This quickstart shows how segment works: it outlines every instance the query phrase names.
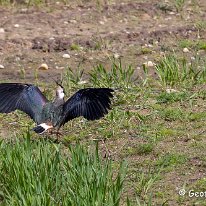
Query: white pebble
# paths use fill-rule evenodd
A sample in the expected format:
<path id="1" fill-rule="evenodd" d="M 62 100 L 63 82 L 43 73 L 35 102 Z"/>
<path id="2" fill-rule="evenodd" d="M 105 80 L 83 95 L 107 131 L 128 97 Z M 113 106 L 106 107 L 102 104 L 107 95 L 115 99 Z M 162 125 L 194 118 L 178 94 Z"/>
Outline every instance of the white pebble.
<path id="1" fill-rule="evenodd" d="M 105 24 L 104 21 L 99 21 L 100 24 L 103 25 Z"/>
<path id="2" fill-rule="evenodd" d="M 55 68 L 58 70 L 63 70 L 65 68 L 63 67 L 56 66 Z"/>
<path id="3" fill-rule="evenodd" d="M 78 82 L 79 85 L 86 84 L 88 82 L 86 80 L 82 80 Z"/>
<path id="4" fill-rule="evenodd" d="M 168 88 L 167 90 L 166 88 L 166 92 L 169 93 L 175 93 L 180 91 L 176 91 L 178 90 Z"/>
<path id="5" fill-rule="evenodd" d="M 114 53 L 114 58 L 117 59 L 121 56 L 120 55 L 116 53 L 115 55 Z"/>
<path id="6" fill-rule="evenodd" d="M 189 49 L 188 48 L 184 48 L 183 51 L 184 53 L 188 53 L 189 51 Z"/>
<path id="7" fill-rule="evenodd" d="M 149 62 L 146 62 L 143 64 L 149 67 L 152 67 L 156 65 L 156 64 L 151 61 L 147 61 Z"/>
<path id="8" fill-rule="evenodd" d="M 5 32 L 4 28 L 0 28 L 0 33 L 4 33 Z"/>
<path id="9" fill-rule="evenodd" d="M 78 22 L 74 19 L 73 19 L 69 21 L 71 22 L 69 23 L 73 23 L 76 24 Z"/>
<path id="10" fill-rule="evenodd" d="M 40 65 L 39 69 L 42 70 L 48 70 L 49 68 L 47 64 L 44 63 Z"/>
<path id="11" fill-rule="evenodd" d="M 70 55 L 68 54 L 63 54 L 63 56 L 61 57 L 69 59 L 70 57 Z"/>
<path id="12" fill-rule="evenodd" d="M 14 26 L 15 28 L 19 28 L 20 25 L 19 24 L 15 24 Z"/>
<path id="13" fill-rule="evenodd" d="M 0 64 L 0 69 L 4 69 L 5 67 L 4 66 Z"/>

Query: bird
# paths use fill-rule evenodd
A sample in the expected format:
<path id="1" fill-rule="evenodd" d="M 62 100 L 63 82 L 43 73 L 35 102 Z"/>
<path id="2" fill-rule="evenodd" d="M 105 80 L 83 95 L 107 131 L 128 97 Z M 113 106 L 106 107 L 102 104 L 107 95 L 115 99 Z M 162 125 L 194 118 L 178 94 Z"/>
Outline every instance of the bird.
<path id="1" fill-rule="evenodd" d="M 56 95 L 53 101 L 49 101 L 43 94 L 38 87 L 32 84 L 14 83 L 0 83 L 0 113 L 9 113 L 18 110 L 25 112 L 36 124 L 36 125 L 32 130 L 38 134 L 42 134 L 53 129 L 57 129 L 57 135 L 60 128 L 66 123 L 74 118 L 83 117 L 88 120 L 97 120 L 103 117 L 108 113 L 111 108 L 111 102 L 113 95 L 114 90 L 110 88 L 85 88 L 79 90 L 68 99 L 65 102 L 65 93 L 64 88 L 61 84 L 57 83 Z"/>

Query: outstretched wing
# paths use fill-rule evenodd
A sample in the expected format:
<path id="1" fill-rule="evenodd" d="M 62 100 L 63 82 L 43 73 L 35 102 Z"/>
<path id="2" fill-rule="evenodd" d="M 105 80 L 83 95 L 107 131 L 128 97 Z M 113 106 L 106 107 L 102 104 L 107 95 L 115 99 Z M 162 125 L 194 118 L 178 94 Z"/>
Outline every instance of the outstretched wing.
<path id="1" fill-rule="evenodd" d="M 9 113 L 17 109 L 22 111 L 26 113 L 36 122 L 38 122 L 39 117 L 43 107 L 48 100 L 46 98 L 41 92 L 38 87 L 29 84 L 11 83 L 1 83 L 0 86 L 0 113 Z"/>
<path id="2" fill-rule="evenodd" d="M 63 120 L 61 125 L 74 118 L 82 116 L 88 120 L 94 120 L 99 119 L 109 112 L 107 111 L 112 108 L 110 108 L 111 102 L 110 98 L 112 98 L 113 97 L 112 92 L 115 92 L 111 89 L 107 88 L 89 88 L 85 89 L 81 89 L 70 98 L 66 101 L 63 107 L 64 115 Z"/>

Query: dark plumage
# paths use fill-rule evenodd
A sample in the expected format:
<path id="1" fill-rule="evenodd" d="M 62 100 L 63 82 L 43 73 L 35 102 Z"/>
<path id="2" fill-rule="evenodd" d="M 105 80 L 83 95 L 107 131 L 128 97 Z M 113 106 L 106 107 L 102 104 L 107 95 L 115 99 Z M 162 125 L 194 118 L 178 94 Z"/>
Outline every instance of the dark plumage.
<path id="1" fill-rule="evenodd" d="M 53 102 L 49 102 L 45 96 L 41 92 L 38 87 L 30 84 L 10 83 L 0 83 L 0 113 L 9 113 L 15 110 L 20 110 L 28 114 L 38 125 L 33 129 L 35 132 L 40 134 L 51 128 L 55 127 L 58 129 L 67 122 L 75 118 L 82 116 L 88 120 L 95 120 L 99 119 L 108 113 L 109 108 L 110 109 L 112 94 L 113 90 L 109 88 L 90 88 L 82 89 L 77 92 L 72 96 L 65 102 L 64 99 L 64 91 L 62 87 L 58 86 L 56 93 L 56 97 Z"/>

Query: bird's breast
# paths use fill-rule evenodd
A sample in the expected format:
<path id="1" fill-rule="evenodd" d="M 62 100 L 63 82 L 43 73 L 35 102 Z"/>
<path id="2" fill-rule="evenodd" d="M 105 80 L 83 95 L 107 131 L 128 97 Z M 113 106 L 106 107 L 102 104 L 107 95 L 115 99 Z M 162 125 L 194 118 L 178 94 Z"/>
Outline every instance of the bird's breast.
<path id="1" fill-rule="evenodd" d="M 42 115 L 42 122 L 41 120 L 42 124 L 44 122 L 51 122 L 54 127 L 58 125 L 61 120 L 63 112 L 63 106 L 57 106 L 57 108 L 54 104 L 50 103 L 44 106 L 46 107 L 43 108 Z"/>

